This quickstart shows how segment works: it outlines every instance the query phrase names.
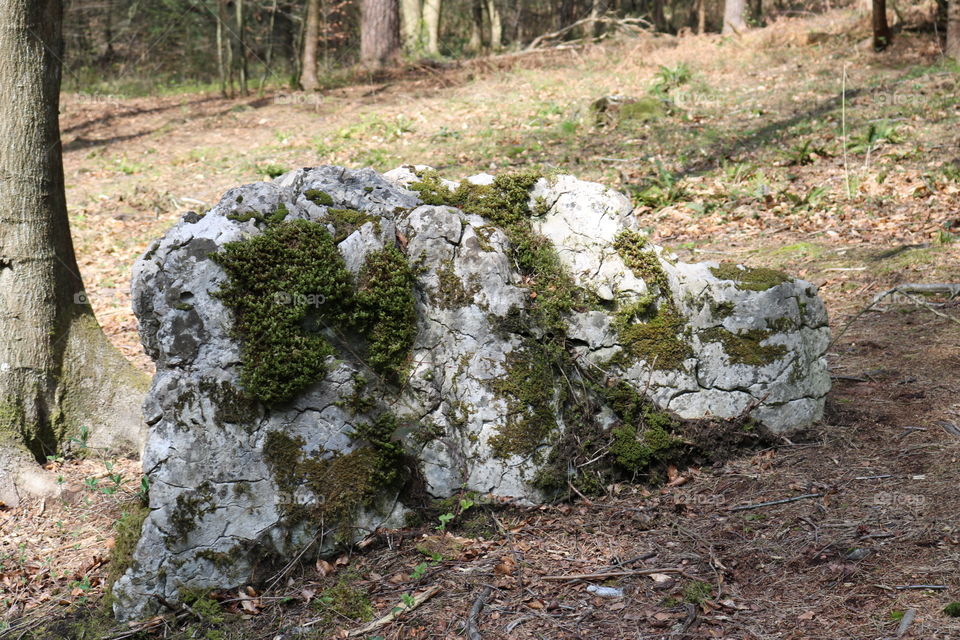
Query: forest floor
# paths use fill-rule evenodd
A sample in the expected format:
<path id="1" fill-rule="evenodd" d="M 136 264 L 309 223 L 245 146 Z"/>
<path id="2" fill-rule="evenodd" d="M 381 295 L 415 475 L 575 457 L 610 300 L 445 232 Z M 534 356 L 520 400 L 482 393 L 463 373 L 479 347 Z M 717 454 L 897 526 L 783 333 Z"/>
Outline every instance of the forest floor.
<path id="1" fill-rule="evenodd" d="M 723 260 L 782 269 L 817 284 L 830 312 L 835 339 L 828 356 L 835 382 L 824 421 L 802 436 L 710 466 L 672 470 L 667 478 L 610 487 L 606 497 L 531 508 L 451 505 L 446 532 L 435 527 L 442 508 L 420 529 L 381 533 L 338 558 L 297 568 L 288 578 L 230 593 L 156 625 L 141 637 L 231 639 L 341 637 L 398 607 L 397 619 L 357 638 L 464 638 L 468 618 L 481 638 L 698 638 L 822 640 L 894 638 L 905 611 L 916 613 L 903 639 L 960 639 L 960 619 L 943 612 L 960 594 L 960 302 L 891 297 L 863 313 L 876 295 L 902 283 L 960 282 L 960 69 L 944 60 L 923 12 L 907 10 L 891 50 L 877 55 L 862 46 L 868 23 L 845 11 L 779 22 L 736 38 L 648 36 L 548 54 L 508 57 L 398 75 L 310 96 L 295 94 L 229 99 L 208 95 L 170 95 L 154 98 L 65 95 L 62 118 L 71 223 L 89 298 L 112 341 L 148 372 L 129 306 L 129 270 L 136 257 L 188 210 L 209 208 L 227 188 L 296 167 L 336 164 L 385 170 L 403 163 L 432 165 L 448 178 L 526 167 L 561 170 L 629 192 L 654 240 L 688 260 Z M 134 637 L 98 614 L 115 520 L 136 502 L 141 480 L 135 462 L 91 454 L 49 463 L 63 478 L 69 499 L 0 510 L 0 637 L 40 639 Z M 604 95 L 648 96 L 666 96 L 669 106 L 649 120 L 597 122 L 588 107 Z M 617 587 L 623 597 L 608 598 L 586 591 L 590 584 Z M 795 501 L 741 510 L 732 507 L 788 498 Z"/>

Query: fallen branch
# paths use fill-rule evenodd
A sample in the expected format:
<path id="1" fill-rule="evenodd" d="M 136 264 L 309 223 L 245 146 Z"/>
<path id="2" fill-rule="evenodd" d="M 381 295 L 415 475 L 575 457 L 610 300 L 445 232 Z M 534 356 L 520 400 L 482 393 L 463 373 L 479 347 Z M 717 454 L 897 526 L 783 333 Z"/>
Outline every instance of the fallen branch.
<path id="1" fill-rule="evenodd" d="M 916 609 L 910 608 L 904 613 L 896 632 L 896 638 L 900 638 L 904 636 L 912 623 L 916 615 Z"/>
<path id="2" fill-rule="evenodd" d="M 620 571 L 615 571 L 581 574 L 559 575 L 543 576 L 540 580 L 549 581 L 567 581 L 603 579 L 619 577 L 646 575 L 661 573 L 672 573 L 683 574 L 684 570 L 677 567 L 670 567 L 666 568 L 656 568 L 636 570 Z"/>
<path id="3" fill-rule="evenodd" d="M 653 25 L 647 21 L 641 18 L 626 18 L 620 19 L 602 16 L 591 16 L 578 20 L 556 31 L 538 36 L 524 49 L 527 51 L 537 50 L 542 43 L 559 38 L 580 26 L 591 24 L 610 24 L 616 27 L 625 27 L 640 30 L 653 29 Z"/>
<path id="4" fill-rule="evenodd" d="M 403 603 L 396 606 L 386 615 L 376 620 L 361 628 L 355 629 L 348 632 L 347 637 L 353 637 L 364 636 L 390 623 L 403 614 L 413 610 L 417 608 L 442 590 L 440 585 L 434 585 L 425 591 L 414 597 L 413 601 L 409 604 Z"/>
<path id="5" fill-rule="evenodd" d="M 814 494 L 806 494 L 794 497 L 760 503 L 741 505 L 732 507 L 728 511 L 738 511 L 749 510 L 782 504 L 790 503 L 806 499 L 816 498 L 824 496 L 820 493 Z"/>
<path id="6" fill-rule="evenodd" d="M 945 294 L 952 298 L 960 296 L 960 284 L 944 283 L 906 283 L 877 294 L 870 303 L 850 319 L 831 341 L 826 350 L 833 347 L 846 332 L 854 322 L 888 296 L 897 293 L 904 295 L 916 303 L 926 307 L 932 311 L 955 322 L 960 323 L 960 320 L 936 311 L 932 306 L 925 302 L 917 299 L 910 294 Z"/>
<path id="7" fill-rule="evenodd" d="M 493 590 L 490 586 L 485 586 L 484 588 L 474 601 L 466 623 L 465 634 L 467 640 L 483 640 L 478 628 L 477 619 L 487 599 Z"/>
<path id="8" fill-rule="evenodd" d="M 948 587 L 944 585 L 916 584 L 918 585 L 902 585 L 893 587 L 896 590 L 927 590 L 925 589 L 934 590 L 946 590 Z"/>

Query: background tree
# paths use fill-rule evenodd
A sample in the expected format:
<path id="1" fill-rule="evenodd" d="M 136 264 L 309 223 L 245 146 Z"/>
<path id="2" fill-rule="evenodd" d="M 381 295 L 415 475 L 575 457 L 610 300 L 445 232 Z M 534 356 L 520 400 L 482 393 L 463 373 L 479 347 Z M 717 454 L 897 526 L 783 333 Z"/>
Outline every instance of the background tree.
<path id="1" fill-rule="evenodd" d="M 873 47 L 875 51 L 882 51 L 889 45 L 891 38 L 891 31 L 887 20 L 886 9 L 886 0 L 872 0 L 872 19 Z"/>
<path id="2" fill-rule="evenodd" d="M 423 29 L 422 14 L 422 4 L 421 0 L 401 0 L 401 5 L 402 23 L 404 46 L 408 52 L 414 52 L 421 46 Z M 482 0 L 476 0 L 478 3 Z"/>
<path id="3" fill-rule="evenodd" d="M 422 10 L 423 20 L 426 38 L 425 45 L 426 54 L 436 56 L 440 54 L 440 32 L 442 9 L 442 0 L 424 0 Z"/>
<path id="4" fill-rule="evenodd" d="M 320 28 L 321 0 L 307 0 L 304 33 L 302 47 L 301 73 L 299 83 L 301 88 L 306 91 L 315 91 L 320 87 L 317 75 L 317 52 Z"/>
<path id="5" fill-rule="evenodd" d="M 742 32 L 746 27 L 744 20 L 745 0 L 725 0 L 724 7 L 722 34 L 728 34 L 736 32 Z"/>
<path id="6" fill-rule="evenodd" d="M 400 46 L 399 19 L 399 8 L 397 0 L 363 0 L 361 18 L 361 63 L 369 68 L 377 69 L 382 67 L 396 57 Z"/>
<path id="7" fill-rule="evenodd" d="M 15 471 L 27 453 L 41 461 L 58 451 L 63 440 L 89 427 L 89 443 L 137 450 L 142 436 L 140 404 L 147 385 L 147 377 L 133 368 L 107 341 L 86 301 L 69 229 L 65 196 L 58 113 L 63 45 L 61 35 L 62 4 L 60 0 L 0 0 L 0 103 L 0 333 L 0 458 L 0 485 L 7 489 L 18 482 Z"/>
<path id="8" fill-rule="evenodd" d="M 960 62 L 960 0 L 949 0 L 947 9 L 946 44 L 946 48 L 945 52 L 948 57 Z"/>

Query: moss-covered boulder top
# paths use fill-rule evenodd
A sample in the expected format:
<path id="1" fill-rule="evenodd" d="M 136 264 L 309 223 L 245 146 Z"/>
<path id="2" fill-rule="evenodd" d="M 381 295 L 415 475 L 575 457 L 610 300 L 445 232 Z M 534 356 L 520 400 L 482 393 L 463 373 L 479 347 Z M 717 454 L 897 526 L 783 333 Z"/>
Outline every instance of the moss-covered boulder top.
<path id="1" fill-rule="evenodd" d="M 206 214 L 189 214 L 146 252 L 135 267 L 133 293 L 144 346 L 158 367 L 144 410 L 150 429 L 143 465 L 150 478 L 150 510 L 129 569 L 115 584 L 116 612 L 123 618 L 146 615 L 187 589 L 244 585 L 267 563 L 301 553 L 323 553 L 381 526 L 400 526 L 407 511 L 427 498 L 446 498 L 463 489 L 535 502 L 551 498 L 572 483 L 585 493 L 620 479 L 652 479 L 664 465 L 699 449 L 709 455 L 712 433 L 790 432 L 820 419 L 829 382 L 823 355 L 829 338 L 824 308 L 811 285 L 776 272 L 718 263 L 682 264 L 647 242 L 624 195 L 568 176 L 483 175 L 452 183 L 426 167 L 405 167 L 386 174 L 328 166 L 289 172 L 274 181 L 233 188 Z"/>

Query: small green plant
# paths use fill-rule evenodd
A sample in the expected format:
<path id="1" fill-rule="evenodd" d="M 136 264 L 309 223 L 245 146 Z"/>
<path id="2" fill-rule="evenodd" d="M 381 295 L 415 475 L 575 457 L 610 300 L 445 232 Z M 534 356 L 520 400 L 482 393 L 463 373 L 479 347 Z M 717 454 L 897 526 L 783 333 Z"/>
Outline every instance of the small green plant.
<path id="1" fill-rule="evenodd" d="M 274 163 L 265 163 L 267 164 L 258 165 L 256 169 L 260 175 L 264 175 L 270 178 L 275 178 L 287 172 L 287 168 Z"/>
<path id="2" fill-rule="evenodd" d="M 948 605 L 943 610 L 944 614 L 950 617 L 960 617 L 960 602 L 953 602 Z"/>
<path id="3" fill-rule="evenodd" d="M 823 157 L 829 157 L 829 153 L 824 147 L 820 146 L 814 145 L 812 140 L 806 140 L 801 144 L 793 145 L 785 154 L 785 164 L 789 166 L 802 166 L 810 164 Z"/>
<path id="4" fill-rule="evenodd" d="M 685 586 L 683 591 L 684 601 L 694 604 L 699 604 L 710 599 L 713 593 L 713 589 L 710 584 L 702 581 L 693 581 Z"/>
<path id="5" fill-rule="evenodd" d="M 888 615 L 889 619 L 894 622 L 899 622 L 905 616 L 905 612 L 901 610 L 891 610 Z"/>
<path id="6" fill-rule="evenodd" d="M 815 186 L 803 196 L 787 191 L 784 192 L 784 196 L 792 205 L 796 210 L 806 210 L 818 208 L 822 203 L 826 194 L 826 188 L 822 186 Z"/>
<path id="7" fill-rule="evenodd" d="M 634 198 L 637 204 L 651 207 L 657 209 L 670 205 L 684 198 L 687 194 L 679 178 L 665 167 L 659 159 L 656 162 L 657 172 L 644 187 L 634 192 Z"/>
<path id="8" fill-rule="evenodd" d="M 663 96 L 667 94 L 672 90 L 677 88 L 689 82 L 692 78 L 692 71 L 688 65 L 683 61 L 671 67 L 661 65 L 656 73 L 654 77 L 654 82 L 650 90 L 653 95 Z"/>
<path id="9" fill-rule="evenodd" d="M 866 131 L 861 134 L 856 136 L 852 136 L 847 146 L 849 151 L 853 153 L 868 153 L 885 142 L 895 144 L 901 141 L 902 139 L 898 132 L 896 123 L 889 120 L 880 120 L 869 123 Z"/>
<path id="10" fill-rule="evenodd" d="M 455 519 L 457 515 L 461 515 L 476 504 L 473 501 L 467 498 L 463 498 L 459 500 L 459 513 L 457 514 L 450 512 L 444 513 L 438 516 L 440 523 L 435 529 L 439 531 L 445 531 L 448 524 Z"/>

